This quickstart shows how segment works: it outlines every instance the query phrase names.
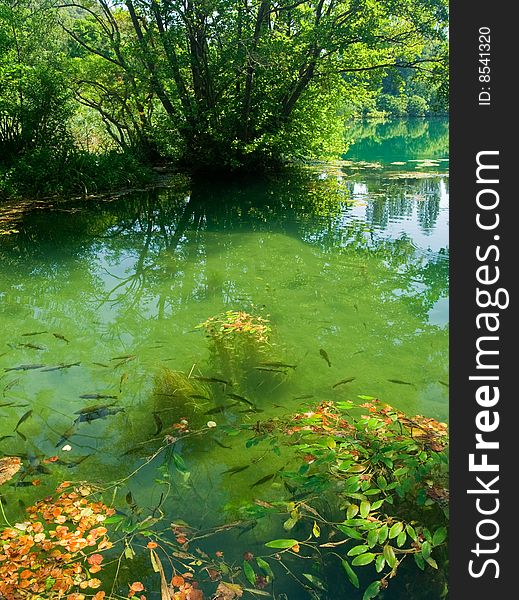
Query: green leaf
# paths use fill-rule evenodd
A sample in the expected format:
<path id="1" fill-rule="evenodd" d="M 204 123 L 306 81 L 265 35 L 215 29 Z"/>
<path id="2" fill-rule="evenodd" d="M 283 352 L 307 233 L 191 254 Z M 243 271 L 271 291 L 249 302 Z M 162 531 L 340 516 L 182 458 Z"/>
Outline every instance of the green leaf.
<path id="1" fill-rule="evenodd" d="M 418 537 L 414 528 L 409 524 L 406 525 L 406 530 L 407 534 L 411 537 L 412 540 L 416 542 L 418 539 Z"/>
<path id="2" fill-rule="evenodd" d="M 387 524 L 385 524 L 379 529 L 378 542 L 382 545 L 386 540 L 388 536 L 388 528 Z"/>
<path id="3" fill-rule="evenodd" d="M 396 522 L 398 523 L 393 524 L 389 531 L 389 539 L 392 539 L 398 536 L 403 530 L 403 524 L 400 522 Z"/>
<path id="4" fill-rule="evenodd" d="M 384 501 L 384 499 L 380 499 L 372 503 L 372 508 L 371 506 L 372 511 L 376 511 L 377 510 L 383 505 Z"/>
<path id="5" fill-rule="evenodd" d="M 379 488 L 383 490 L 386 488 L 387 484 L 387 480 L 383 476 L 379 476 L 376 481 Z"/>
<path id="6" fill-rule="evenodd" d="M 402 531 L 397 537 L 396 543 L 399 548 L 403 546 L 404 545 L 406 541 L 407 535 L 405 531 Z"/>
<path id="7" fill-rule="evenodd" d="M 355 557 L 352 562 L 353 567 L 354 566 L 362 566 L 372 563 L 375 558 L 375 554 L 368 552 Z"/>
<path id="8" fill-rule="evenodd" d="M 359 581 L 358 577 L 347 561 L 343 559 L 341 559 L 341 563 L 350 581 L 354 587 L 358 589 L 360 584 L 359 585 Z"/>
<path id="9" fill-rule="evenodd" d="M 364 553 L 368 551 L 369 550 L 369 546 L 365 545 L 357 545 L 352 548 L 348 551 L 347 556 L 351 556 L 350 557 L 359 555 Z"/>
<path id="10" fill-rule="evenodd" d="M 373 581 L 368 587 L 365 591 L 362 600 L 370 600 L 376 597 L 380 591 L 381 585 L 380 581 Z"/>
<path id="11" fill-rule="evenodd" d="M 181 455 L 175 452 L 172 455 L 173 460 L 174 464 L 178 471 L 183 472 L 187 472 L 188 470 L 184 460 Z"/>
<path id="12" fill-rule="evenodd" d="M 371 505 L 369 501 L 363 500 L 360 504 L 360 514 L 362 518 L 366 518 L 369 514 L 371 507 Z"/>
<path id="13" fill-rule="evenodd" d="M 364 490 L 364 494 L 368 496 L 371 496 L 379 494 L 381 490 L 378 488 L 372 488 Z"/>
<path id="14" fill-rule="evenodd" d="M 246 577 L 249 582 L 254 586 L 256 585 L 256 575 L 253 568 L 252 567 L 248 561 L 243 561 L 243 570 Z"/>
<path id="15" fill-rule="evenodd" d="M 423 571 L 425 568 L 425 563 L 423 557 L 419 554 L 414 554 L 414 559 L 418 567 Z"/>
<path id="16" fill-rule="evenodd" d="M 350 527 L 342 525 L 337 525 L 337 528 L 349 538 L 353 539 L 362 540 L 363 538 L 361 534 L 360 534 L 354 529 Z"/>
<path id="17" fill-rule="evenodd" d="M 299 519 L 297 518 L 290 517 L 283 523 L 283 527 L 286 531 L 290 531 L 297 523 Z"/>
<path id="18" fill-rule="evenodd" d="M 303 576 L 307 578 L 315 587 L 321 590 L 325 591 L 326 589 L 322 581 L 316 577 L 310 574 L 304 573 L 303 572 Z"/>
<path id="19" fill-rule="evenodd" d="M 432 568 L 437 569 L 438 569 L 438 567 L 437 563 L 432 557 L 428 557 L 426 560 L 426 561 Z"/>
<path id="20" fill-rule="evenodd" d="M 104 519 L 103 524 L 113 524 L 121 522 L 125 517 L 121 515 L 114 515 Z"/>
<path id="21" fill-rule="evenodd" d="M 446 540 L 447 536 L 447 529 L 444 527 L 439 527 L 441 528 L 437 529 L 434 533 L 432 542 L 433 546 L 437 546 L 441 544 Z"/>
<path id="22" fill-rule="evenodd" d="M 430 557 L 432 550 L 432 548 L 430 542 L 426 541 L 425 540 L 422 544 L 421 549 L 421 553 L 424 559 L 426 560 Z"/>
<path id="23" fill-rule="evenodd" d="M 382 555 L 378 555 L 375 562 L 375 566 L 377 573 L 380 573 L 383 569 L 385 565 L 385 557 Z"/>
<path id="24" fill-rule="evenodd" d="M 397 563 L 397 561 L 395 553 L 393 547 L 388 544 L 387 543 L 384 547 L 383 551 L 383 555 L 388 565 L 392 568 L 394 568 Z"/>
<path id="25" fill-rule="evenodd" d="M 256 557 L 256 562 L 258 566 L 265 574 L 273 579 L 274 579 L 274 574 L 268 562 L 263 559 L 258 557 L 257 559 Z"/>
<path id="26" fill-rule="evenodd" d="M 370 548 L 374 547 L 377 544 L 378 540 L 379 530 L 377 529 L 374 529 L 370 530 L 367 536 L 367 542 Z"/>
<path id="27" fill-rule="evenodd" d="M 264 545 L 270 548 L 281 549 L 285 549 L 290 548 L 295 545 L 299 543 L 296 539 L 277 539 L 268 542 Z"/>
<path id="28" fill-rule="evenodd" d="M 348 507 L 346 514 L 348 520 L 354 518 L 359 511 L 359 506 L 356 504 L 350 504 Z"/>

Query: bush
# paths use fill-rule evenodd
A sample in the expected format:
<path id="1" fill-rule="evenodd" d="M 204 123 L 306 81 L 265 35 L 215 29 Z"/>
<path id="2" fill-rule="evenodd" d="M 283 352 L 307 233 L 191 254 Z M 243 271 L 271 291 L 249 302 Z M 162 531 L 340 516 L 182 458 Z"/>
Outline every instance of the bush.
<path id="1" fill-rule="evenodd" d="M 24 155 L 11 166 L 0 170 L 0 197 L 27 196 L 35 196 L 39 197 L 52 194 L 91 194 L 144 183 L 151 181 L 152 173 L 134 154 L 112 151 L 102 154 L 94 154 L 72 148 L 63 148 L 58 150 L 42 147 Z"/>
<path id="2" fill-rule="evenodd" d="M 407 105 L 407 113 L 411 116 L 424 116 L 428 114 L 429 108 L 427 101 L 419 95 L 414 95 L 408 98 Z"/>

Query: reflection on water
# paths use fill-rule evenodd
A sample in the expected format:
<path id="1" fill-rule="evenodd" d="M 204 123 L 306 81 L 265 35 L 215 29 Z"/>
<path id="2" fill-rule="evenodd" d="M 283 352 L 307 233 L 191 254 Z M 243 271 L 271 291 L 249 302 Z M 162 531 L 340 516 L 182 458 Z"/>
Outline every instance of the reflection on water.
<path id="1" fill-rule="evenodd" d="M 268 418 L 326 399 L 336 400 L 368 393 L 407 411 L 446 420 L 448 389 L 448 181 L 445 138 L 432 133 L 431 124 L 425 134 L 401 133 L 409 145 L 402 149 L 398 135 L 375 128 L 339 162 L 260 180 L 192 184 L 180 179 L 169 189 L 136 192 L 118 198 L 6 207 L 0 215 L 0 225 L 10 234 L 0 236 L 1 316 L 4 330 L 0 351 L 0 368 L 8 369 L 22 365 L 80 365 L 51 371 L 36 369 L 4 371 L 0 382 L 5 400 L 0 427 L 2 451 L 21 454 L 31 461 L 58 453 L 69 465 L 56 464 L 37 489 L 29 487 L 7 492 L 7 500 L 14 501 L 14 491 L 28 503 L 60 479 L 79 477 L 107 480 L 142 463 L 137 455 L 125 454 L 136 443 L 153 436 L 156 428 L 150 400 L 154 377 L 162 367 L 211 374 L 207 341 L 196 325 L 222 310 L 246 310 L 270 317 L 274 333 L 274 357 L 298 366 L 290 376 L 261 380 L 253 399 Z M 163 510 L 194 524 L 222 522 L 222 506 L 234 507 L 251 494 L 250 485 L 264 474 L 262 464 L 230 483 L 221 473 L 239 463 L 239 453 L 216 447 L 187 447 L 192 486 L 179 486 Z M 80 410 L 99 401 L 79 397 L 86 395 L 110 395 L 126 411 L 79 426 L 72 435 L 64 437 Z M 159 493 L 152 471 L 143 470 L 132 491 L 145 505 L 153 505 Z M 213 418 L 220 426 L 227 419 L 257 420 L 257 415 L 218 414 Z M 17 421 L 30 408 L 34 412 L 19 428 L 26 440 L 14 432 Z M 336 381 L 354 376 L 349 385 L 331 388 Z M 61 450 L 64 438 L 73 448 L 68 454 Z M 320 348 L 326 350 L 331 366 L 322 359 Z M 379 149 L 385 135 L 391 148 Z M 238 557 L 245 547 L 234 540 Z M 254 544 L 256 531 L 242 543 Z M 88 457 L 76 467 L 73 462 Z"/>

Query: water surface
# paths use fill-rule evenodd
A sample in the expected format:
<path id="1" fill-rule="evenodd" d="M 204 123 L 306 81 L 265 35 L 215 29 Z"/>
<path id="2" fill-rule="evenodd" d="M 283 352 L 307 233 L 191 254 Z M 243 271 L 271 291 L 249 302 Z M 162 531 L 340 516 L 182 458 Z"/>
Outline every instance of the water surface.
<path id="1" fill-rule="evenodd" d="M 2 402 L 0 432 L 2 453 L 21 455 L 29 466 L 25 481 L 41 480 L 40 486 L 10 488 L 4 495 L 10 509 L 16 512 L 16 498 L 28 503 L 66 478 L 106 481 L 121 476 L 142 464 L 142 457 L 124 452 L 153 435 L 157 426 L 151 413 L 158 408 L 152 396 L 154 378 L 165 368 L 201 374 L 215 374 L 206 339 L 197 325 L 223 310 L 243 310 L 269 318 L 273 331 L 272 357 L 298 366 L 285 375 L 266 374 L 248 394 L 263 411 L 261 419 L 305 409 L 322 400 L 354 399 L 360 394 L 375 396 L 405 411 L 447 420 L 448 407 L 448 183 L 447 122 L 438 120 L 351 126 L 350 136 L 357 140 L 342 160 L 269 177 L 236 181 L 193 183 L 180 179 L 167 188 L 136 192 L 113 198 L 36 203 L 4 208 L 0 223 L 6 235 L 0 236 L 0 317 L 3 325 L 0 352 Z M 175 493 L 163 507 L 171 519 L 183 519 L 198 526 L 224 521 L 243 500 L 252 497 L 250 485 L 278 463 L 272 457 L 231 480 L 221 473 L 244 460 L 240 453 L 215 446 L 192 446 L 185 457 L 192 477 L 190 487 L 177 480 Z M 89 423 L 81 423 L 67 440 L 61 439 L 83 407 L 101 402 L 79 398 L 83 394 L 118 396 L 113 401 L 126 411 Z M 161 492 L 153 469 L 143 469 L 129 487 L 140 504 L 153 506 Z M 76 467 L 54 465 L 48 474 L 37 472 L 40 457 L 57 455 L 69 462 L 88 457 Z M 230 411 L 208 417 L 219 425 L 258 419 L 258 415 Z M 266 534 L 259 530 L 230 542 L 237 557 Z M 80 365 L 58 370 L 5 371 L 23 364 L 40 364 L 49 367 L 74 363 Z M 292 600 L 309 596 L 287 584 L 286 591 Z M 18 421 L 29 409 L 34 412 L 18 427 L 23 437 L 13 432 Z M 337 381 L 352 377 L 351 384 L 331 388 Z M 331 366 L 321 357 L 321 348 L 328 354 Z"/>

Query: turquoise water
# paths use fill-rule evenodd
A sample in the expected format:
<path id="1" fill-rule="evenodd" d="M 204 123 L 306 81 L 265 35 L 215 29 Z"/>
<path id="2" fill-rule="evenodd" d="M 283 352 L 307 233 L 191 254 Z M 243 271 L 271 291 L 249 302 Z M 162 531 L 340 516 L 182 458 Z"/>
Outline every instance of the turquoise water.
<path id="1" fill-rule="evenodd" d="M 217 375 L 204 334 L 195 326 L 224 310 L 243 310 L 269 318 L 272 329 L 272 359 L 297 365 L 285 375 L 265 372 L 245 392 L 264 413 L 240 413 L 244 406 L 199 418 L 214 420 L 219 428 L 227 423 L 251 422 L 304 409 L 322 400 L 354 399 L 361 394 L 373 395 L 407 412 L 447 420 L 448 405 L 448 145 L 446 121 L 353 126 L 349 134 L 357 140 L 340 162 L 312 164 L 301 171 L 231 182 L 189 182 L 179 177 L 168 186 L 109 198 L 16 204 L 0 208 L 0 316 L 3 328 L 0 343 L 1 391 L 0 448 L 3 454 L 20 455 L 25 462 L 24 486 L 5 486 L 4 499 L 17 519 L 22 506 L 50 491 L 58 481 L 86 479 L 105 483 L 129 474 L 143 463 L 145 453 L 127 452 L 154 435 L 158 427 L 152 413 L 167 408 L 167 400 L 153 397 L 154 381 L 166 368 L 204 376 Z M 179 480 L 162 508 L 170 520 L 182 519 L 198 527 L 225 523 L 242 500 L 252 498 L 251 484 L 283 462 L 273 455 L 231 478 L 222 473 L 243 463 L 244 456 L 239 442 L 232 449 L 198 443 L 185 448 L 190 482 Z M 121 494 L 130 490 L 139 505 L 155 506 L 161 493 L 153 463 L 121 488 Z M 237 539 L 228 536 L 207 543 L 206 552 L 227 542 L 238 557 L 276 525 L 268 523 Z M 111 404 L 125 411 L 73 426 L 78 411 L 95 404 Z M 127 564 L 143 580 L 151 578 L 145 560 Z M 310 597 L 287 582 L 278 589 L 292 599 Z M 41 469 L 41 459 L 55 454 L 62 460 Z M 164 429 L 181 413 L 176 412 L 162 417 Z M 31 370 L 8 370 L 22 365 L 45 365 Z M 267 485 L 267 493 L 280 494 L 275 483 Z M 117 397 L 108 399 L 80 398 L 97 394 Z M 332 388 L 338 381 L 351 378 L 351 383 Z M 78 363 L 66 369 L 44 370 Z M 17 429 L 17 422 L 32 410 Z"/>

